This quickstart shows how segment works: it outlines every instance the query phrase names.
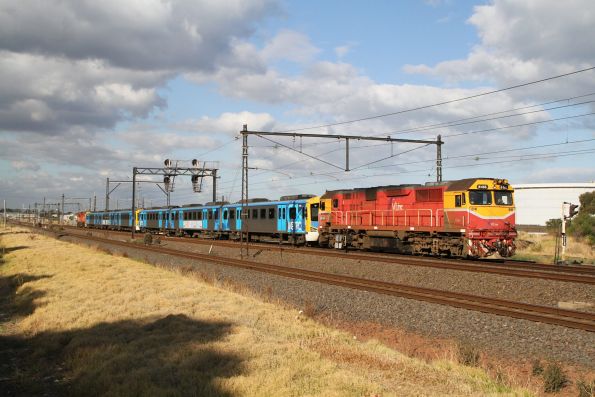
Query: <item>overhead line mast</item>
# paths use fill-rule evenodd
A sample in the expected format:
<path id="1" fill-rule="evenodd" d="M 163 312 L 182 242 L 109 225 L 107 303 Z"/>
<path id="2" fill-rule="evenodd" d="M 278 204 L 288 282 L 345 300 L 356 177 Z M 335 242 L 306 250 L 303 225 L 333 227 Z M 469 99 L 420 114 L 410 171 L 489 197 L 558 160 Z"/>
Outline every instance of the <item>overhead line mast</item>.
<path id="1" fill-rule="evenodd" d="M 241 247 L 240 249 L 242 257 L 244 252 L 244 234 L 246 255 L 248 254 L 249 232 L 245 208 L 248 202 L 248 135 L 256 135 L 266 139 L 265 136 L 275 136 L 307 138 L 345 139 L 346 143 L 345 160 L 345 171 L 350 171 L 349 158 L 349 144 L 350 140 L 366 140 L 375 141 L 394 142 L 415 143 L 428 145 L 433 144 L 437 145 L 436 161 L 437 173 L 436 171 L 437 182 L 442 182 L 442 160 L 441 147 L 443 143 L 439 134 L 436 140 L 403 139 L 399 138 L 366 136 L 354 135 L 341 135 L 283 132 L 249 131 L 245 123 L 240 133 L 243 139 L 242 152 L 242 220 Z M 309 157 L 325 163 L 337 168 L 342 168 L 333 164 L 301 152 L 290 147 L 286 146 L 290 149 L 297 151 Z"/>

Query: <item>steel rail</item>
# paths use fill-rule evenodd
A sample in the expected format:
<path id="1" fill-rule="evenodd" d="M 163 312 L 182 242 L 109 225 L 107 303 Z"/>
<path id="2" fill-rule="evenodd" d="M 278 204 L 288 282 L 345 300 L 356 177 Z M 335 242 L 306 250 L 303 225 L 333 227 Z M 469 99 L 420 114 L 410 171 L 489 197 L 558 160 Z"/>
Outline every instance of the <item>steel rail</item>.
<path id="1" fill-rule="evenodd" d="M 421 258 L 413 256 L 390 256 L 386 254 L 364 254 L 351 251 L 339 251 L 322 248 L 286 247 L 268 244 L 251 244 L 252 247 L 270 251 L 279 251 L 290 253 L 340 258 L 345 259 L 370 261 L 407 266 L 413 266 L 482 273 L 519 277 L 541 279 L 556 281 L 571 282 L 595 285 L 595 268 L 575 266 L 558 267 L 551 265 L 521 262 L 511 262 L 515 264 L 497 263 L 489 263 L 485 260 L 472 262 L 454 259 Z M 189 239 L 182 239 L 178 237 L 163 236 L 163 240 L 185 243 L 208 245 L 214 245 L 237 248 L 237 243 L 223 240 Z M 112 230 L 90 229 L 99 232 L 104 231 L 112 233 L 126 233 Z M 76 227 L 71 227 L 75 230 L 80 230 Z"/>
<path id="2" fill-rule="evenodd" d="M 359 278 L 267 264 L 237 259 L 211 256 L 207 254 L 192 253 L 162 247 L 146 246 L 139 246 L 139 244 L 93 236 L 84 236 L 68 233 L 57 233 L 58 238 L 65 236 L 120 246 L 133 249 L 137 249 L 194 260 L 200 260 L 212 263 L 268 273 L 281 276 L 334 285 L 342 287 L 417 300 L 487 313 L 578 329 L 595 333 L 595 314 L 584 312 L 530 304 L 460 293 Z"/>

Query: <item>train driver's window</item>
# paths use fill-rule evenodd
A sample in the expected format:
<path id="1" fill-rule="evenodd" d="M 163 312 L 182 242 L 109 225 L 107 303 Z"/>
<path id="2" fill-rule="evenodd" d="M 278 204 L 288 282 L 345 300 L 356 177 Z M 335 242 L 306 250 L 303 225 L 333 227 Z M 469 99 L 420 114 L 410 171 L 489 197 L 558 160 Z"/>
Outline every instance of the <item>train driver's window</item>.
<path id="1" fill-rule="evenodd" d="M 333 199 L 332 204 L 333 208 L 338 208 L 338 199 Z"/>
<path id="2" fill-rule="evenodd" d="M 321 211 L 325 211 L 325 201 L 321 201 L 320 205 L 320 209 Z"/>

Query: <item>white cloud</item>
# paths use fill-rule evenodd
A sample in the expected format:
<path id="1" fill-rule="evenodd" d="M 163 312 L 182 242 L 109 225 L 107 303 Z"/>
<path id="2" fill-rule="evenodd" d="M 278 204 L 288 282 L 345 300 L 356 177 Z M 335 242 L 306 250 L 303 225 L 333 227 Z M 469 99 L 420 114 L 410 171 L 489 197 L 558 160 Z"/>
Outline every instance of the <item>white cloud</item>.
<path id="1" fill-rule="evenodd" d="M 267 61 L 286 60 L 300 63 L 304 63 L 312 60 L 316 54 L 320 52 L 320 50 L 311 44 L 309 38 L 305 35 L 298 32 L 287 30 L 282 30 L 270 41 L 266 45 L 261 52 L 262 57 Z"/>
<path id="2" fill-rule="evenodd" d="M 17 3 L 7 0 L 0 0 L 0 129 L 12 131 L 35 131 L 47 134 L 59 134 L 72 128 L 94 130 L 98 128 L 112 128 L 120 121 L 147 116 L 154 110 L 164 107 L 167 102 L 156 91 L 178 73 L 214 70 L 222 59 L 238 58 L 233 52 L 242 48 L 239 42 L 244 42 L 254 31 L 256 23 L 278 10 L 274 0 L 231 1 L 221 2 L 185 0 L 155 0 L 127 2 L 125 6 L 115 1 L 46 1 L 22 0 Z M 288 50 L 296 51 L 297 57 L 306 57 L 309 46 L 303 36 L 286 34 L 278 44 L 272 43 L 271 56 L 282 56 L 283 46 L 293 44 Z"/>
<path id="3" fill-rule="evenodd" d="M 244 123 L 248 125 L 249 129 L 262 131 L 271 130 L 275 124 L 274 118 L 269 113 L 236 112 L 238 113 L 225 112 L 214 118 L 206 116 L 195 120 L 186 120 L 173 126 L 176 130 L 185 131 L 193 131 L 201 133 L 216 134 L 224 134 L 233 136 L 237 136 Z"/>
<path id="4" fill-rule="evenodd" d="M 450 83 L 457 83 L 463 81 L 486 81 L 501 86 L 506 86 L 569 72 L 595 65 L 595 54 L 592 50 L 592 37 L 595 37 L 595 13 L 591 12 L 593 4 L 591 0 L 573 0 L 562 2 L 551 0 L 529 0 L 525 1 L 505 0 L 496 0 L 492 4 L 475 7 L 473 15 L 467 21 L 476 27 L 481 41 L 465 59 L 446 60 L 433 66 L 423 65 L 407 65 L 403 68 L 406 72 L 431 75 L 439 77 Z M 586 82 L 593 88 L 595 84 L 593 73 L 582 75 L 524 90 L 525 97 L 532 95 L 543 98 L 566 92 L 570 94 L 584 91 Z"/>
<path id="5" fill-rule="evenodd" d="M 588 182 L 595 181 L 595 168 L 591 167 L 587 168 L 569 167 L 559 168 L 544 168 L 534 172 L 529 173 L 525 176 L 523 181 L 519 181 L 519 183 L 526 183 L 531 182 L 531 183 L 564 182 Z"/>

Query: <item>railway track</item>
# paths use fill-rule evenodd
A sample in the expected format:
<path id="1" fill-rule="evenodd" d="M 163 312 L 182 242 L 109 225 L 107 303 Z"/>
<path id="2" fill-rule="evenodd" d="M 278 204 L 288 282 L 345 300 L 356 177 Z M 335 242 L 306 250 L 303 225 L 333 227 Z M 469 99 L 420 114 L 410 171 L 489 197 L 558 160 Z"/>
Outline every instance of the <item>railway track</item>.
<path id="1" fill-rule="evenodd" d="M 590 332 L 595 332 L 595 314 L 584 312 L 530 304 L 466 294 L 385 282 L 381 281 L 293 268 L 267 264 L 239 259 L 218 257 L 205 254 L 185 252 L 168 248 L 151 246 L 139 246 L 139 244 L 94 236 L 82 235 L 74 233 L 58 232 L 57 237 L 67 236 L 79 239 L 134 249 L 138 249 L 187 259 L 203 261 L 216 264 L 257 271 L 285 277 L 304 280 L 359 290 L 411 299 L 504 316 L 583 330 Z"/>
<path id="2" fill-rule="evenodd" d="M 558 266 L 506 260 L 502 261 L 473 261 L 450 259 L 440 259 L 399 255 L 365 253 L 350 251 L 349 252 L 317 248 L 282 246 L 274 244 L 258 243 L 251 243 L 249 248 L 254 249 L 320 256 L 341 258 L 342 259 L 361 260 L 400 265 L 443 269 L 484 273 L 518 277 L 532 278 L 595 285 L 595 267 L 577 266 Z M 161 236 L 162 240 L 195 244 L 212 245 L 236 248 L 240 247 L 239 243 L 226 240 L 210 240 Z M 108 231 L 112 233 L 127 235 L 127 232 Z M 90 229 L 97 233 L 101 230 Z M 76 227 L 72 230 L 81 230 Z"/>

